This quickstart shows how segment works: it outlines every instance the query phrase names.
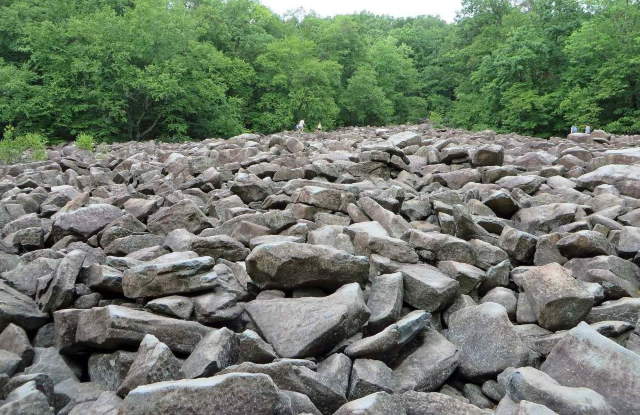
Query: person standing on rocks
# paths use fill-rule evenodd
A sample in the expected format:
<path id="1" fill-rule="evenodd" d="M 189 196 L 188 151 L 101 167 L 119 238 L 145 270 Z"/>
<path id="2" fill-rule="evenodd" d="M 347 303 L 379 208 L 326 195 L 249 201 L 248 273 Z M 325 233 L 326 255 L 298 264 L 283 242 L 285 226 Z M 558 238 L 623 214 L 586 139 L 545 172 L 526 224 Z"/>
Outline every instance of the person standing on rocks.
<path id="1" fill-rule="evenodd" d="M 305 120 L 303 119 L 298 122 L 298 123 L 295 127 L 295 131 L 299 132 L 303 132 L 304 130 L 305 124 Z"/>
<path id="2" fill-rule="evenodd" d="M 571 128 L 571 134 L 578 133 L 578 127 L 574 125 Z"/>
<path id="3" fill-rule="evenodd" d="M 592 130 L 590 126 L 588 124 L 585 128 L 585 133 L 587 134 L 591 134 Z"/>

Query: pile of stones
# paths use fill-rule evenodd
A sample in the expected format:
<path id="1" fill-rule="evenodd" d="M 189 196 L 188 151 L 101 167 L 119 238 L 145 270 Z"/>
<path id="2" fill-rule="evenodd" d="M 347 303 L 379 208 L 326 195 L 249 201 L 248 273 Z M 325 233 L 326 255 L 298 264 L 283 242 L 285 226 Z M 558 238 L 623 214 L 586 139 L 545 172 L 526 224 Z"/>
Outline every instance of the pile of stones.
<path id="1" fill-rule="evenodd" d="M 604 132 L 546 140 L 488 131 L 476 133 L 422 125 L 383 128 L 348 128 L 329 133 L 252 135 L 187 143 L 134 142 L 110 145 L 94 155 L 71 145 L 50 149 L 46 161 L 0 167 L 0 415 L 185 414 L 375 415 L 476 414 L 640 414 L 640 150 L 637 136 L 612 136 Z"/>

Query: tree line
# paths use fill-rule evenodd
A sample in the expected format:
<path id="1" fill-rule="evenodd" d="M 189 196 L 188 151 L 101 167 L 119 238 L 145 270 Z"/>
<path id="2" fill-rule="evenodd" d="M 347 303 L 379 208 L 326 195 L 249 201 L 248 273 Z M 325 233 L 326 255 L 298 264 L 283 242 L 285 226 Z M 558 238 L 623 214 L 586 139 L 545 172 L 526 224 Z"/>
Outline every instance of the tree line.
<path id="1" fill-rule="evenodd" d="M 380 125 L 414 122 L 427 118 L 440 124 L 476 130 L 490 129 L 542 136 L 565 133 L 571 124 L 588 124 L 617 133 L 640 133 L 640 2 L 629 0 L 465 0 L 454 24 L 435 17 L 395 18 L 364 13 L 324 18 L 311 14 L 280 17 L 254 0 L 0 0 L 0 128 L 11 126 L 12 131 L 41 133 L 52 138 L 69 139 L 86 132 L 106 141 L 121 140 L 227 137 L 246 131 L 268 133 L 289 129 L 301 118 L 312 128 L 320 122 L 325 129 L 349 125 Z"/>

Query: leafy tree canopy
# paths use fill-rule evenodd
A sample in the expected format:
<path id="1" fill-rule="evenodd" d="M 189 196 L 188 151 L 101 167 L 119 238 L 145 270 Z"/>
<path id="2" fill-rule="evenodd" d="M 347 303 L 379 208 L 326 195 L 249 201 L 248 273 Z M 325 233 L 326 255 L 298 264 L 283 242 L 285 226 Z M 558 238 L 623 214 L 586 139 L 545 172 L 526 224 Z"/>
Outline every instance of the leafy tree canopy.
<path id="1" fill-rule="evenodd" d="M 588 124 L 618 133 L 640 133 L 640 3 L 636 0 L 463 0 L 461 12 L 453 24 L 434 17 L 394 18 L 364 13 L 326 18 L 296 12 L 283 19 L 255 0 L 0 0 L 0 130 L 44 134 L 53 139 L 72 139 L 84 132 L 100 140 L 140 140 L 154 138 L 183 138 L 228 137 L 248 130 L 268 133 L 290 128 L 301 118 L 310 126 L 376 125 L 413 122 L 432 115 L 439 123 L 472 129 L 491 129 L 545 136 L 564 133 L 570 124 Z"/>

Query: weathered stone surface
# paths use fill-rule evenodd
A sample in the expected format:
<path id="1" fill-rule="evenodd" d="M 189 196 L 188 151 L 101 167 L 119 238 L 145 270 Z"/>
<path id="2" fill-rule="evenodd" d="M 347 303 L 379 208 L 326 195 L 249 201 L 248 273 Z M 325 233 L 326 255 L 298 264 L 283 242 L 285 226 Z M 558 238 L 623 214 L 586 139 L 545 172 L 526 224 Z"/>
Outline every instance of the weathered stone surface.
<path id="1" fill-rule="evenodd" d="M 118 387 L 126 377 L 130 367 L 136 357 L 136 352 L 121 351 L 117 351 L 109 354 L 104 354 L 96 353 L 92 354 L 88 361 L 88 371 L 90 380 L 95 383 L 110 391 L 116 391 Z"/>
<path id="2" fill-rule="evenodd" d="M 609 242 L 601 233 L 592 231 L 580 231 L 566 236 L 558 241 L 557 245 L 561 254 L 568 259 L 577 258 L 590 257 L 602 255 L 609 255 L 614 252 L 614 248 Z"/>
<path id="3" fill-rule="evenodd" d="M 153 335 L 147 334 L 143 339 L 139 347 L 135 358 L 130 366 L 126 376 L 118 387 L 117 392 L 119 396 L 126 396 L 130 391 L 139 386 L 158 382 L 174 380 L 180 378 L 180 362 L 166 345 L 162 343 Z"/>
<path id="4" fill-rule="evenodd" d="M 194 233 L 198 233 L 204 229 L 211 226 L 207 218 L 197 205 L 192 201 L 187 199 L 179 202 L 170 207 L 160 209 L 159 211 L 149 216 L 147 223 L 148 230 L 153 233 L 161 235 L 166 234 L 176 229 L 185 229 L 190 232 Z"/>
<path id="5" fill-rule="evenodd" d="M 186 378 L 207 377 L 214 375 L 221 370 L 237 362 L 239 353 L 239 341 L 237 336 L 233 332 L 226 328 L 212 331 L 200 341 L 194 350 L 182 365 L 181 371 Z"/>
<path id="6" fill-rule="evenodd" d="M 12 323 L 10 323 L 0 334 L 0 350 L 5 350 L 15 354 L 20 357 L 23 365 L 30 365 L 33 359 L 34 352 L 27 334 L 24 329 Z"/>
<path id="7" fill-rule="evenodd" d="M 430 318 L 430 314 L 421 310 L 417 310 L 408 314 L 395 323 L 390 325 L 380 332 L 372 336 L 357 340 L 351 344 L 345 349 L 344 353 L 351 358 L 364 357 L 386 361 L 399 351 L 401 347 L 408 343 L 420 333 L 426 326 Z"/>
<path id="8" fill-rule="evenodd" d="M 279 406 L 278 389 L 268 375 L 260 374 L 251 374 L 234 373 L 208 378 L 161 382 L 148 385 L 140 386 L 129 393 L 125 399 L 123 407 L 126 414 L 133 415 L 151 415 L 163 413 L 174 413 L 187 412 L 195 415 L 217 413 L 232 415 L 243 415 L 247 414 L 264 415 L 270 415 L 277 412 Z"/>
<path id="9" fill-rule="evenodd" d="M 145 307 L 152 312 L 172 317 L 188 320 L 192 313 L 194 307 L 193 302 L 189 297 L 177 296 L 171 296 L 159 298 L 148 302 Z"/>
<path id="10" fill-rule="evenodd" d="M 211 330 L 198 323 L 165 317 L 146 312 L 115 305 L 110 305 L 105 307 L 94 308 L 82 313 L 79 318 L 76 339 L 78 343 L 99 349 L 112 350 L 124 347 L 137 347 L 147 333 L 155 336 L 162 342 L 168 345 L 173 352 L 182 354 L 191 353 L 199 341 Z"/>
<path id="11" fill-rule="evenodd" d="M 509 369 L 499 376 L 501 383 L 505 384 L 506 393 L 515 404 L 523 400 L 543 405 L 557 413 L 571 415 L 588 414 L 603 415 L 616 412 L 607 402 L 603 396 L 588 388 L 579 388 L 562 386 L 550 376 L 532 367 L 523 367 L 516 369 Z"/>
<path id="12" fill-rule="evenodd" d="M 342 251 L 326 246 L 284 242 L 282 243 L 260 245 L 253 250 L 246 260 L 247 271 L 254 282 L 263 289 L 289 289 L 301 287 L 313 287 L 334 289 L 351 282 L 364 283 L 368 276 L 369 263 L 366 257 L 354 256 Z"/>
<path id="13" fill-rule="evenodd" d="M 610 405 L 619 413 L 633 413 L 640 410 L 640 395 L 636 392 L 640 391 L 640 355 L 630 351 L 601 335 L 584 323 L 580 324 L 568 332 L 553 348 L 540 369 L 564 386 L 589 388 L 603 396 Z"/>
<path id="14" fill-rule="evenodd" d="M 347 284 L 330 296 L 322 298 L 309 298 L 262 300 L 255 300 L 247 304 L 246 309 L 250 317 L 266 340 L 272 345 L 278 354 L 283 357 L 302 357 L 321 353 L 329 350 L 338 343 L 358 332 L 364 323 L 368 320 L 370 313 L 364 302 L 362 291 L 357 284 Z"/>
<path id="15" fill-rule="evenodd" d="M 600 256 L 592 258 L 576 258 L 567 262 L 564 266 L 571 271 L 574 277 L 583 281 L 590 282 L 597 282 L 610 290 L 618 294 L 618 298 L 622 296 L 630 296 L 635 297 L 640 296 L 640 269 L 636 264 L 618 257 L 612 256 Z M 593 271 L 608 271 L 606 272 L 595 272 Z"/>
<path id="16" fill-rule="evenodd" d="M 599 306 L 592 308 L 585 318 L 585 321 L 589 323 L 595 323 L 605 321 L 623 321 L 633 325 L 637 323 L 640 318 L 640 298 L 622 298 L 618 300 L 604 302 Z"/>
<path id="17" fill-rule="evenodd" d="M 524 291 L 522 295 L 526 296 L 539 325 L 550 330 L 569 329 L 578 324 L 589 312 L 594 302 L 594 298 L 583 282 L 577 280 L 565 269 L 557 263 L 553 263 L 544 266 L 527 268 L 524 272 L 518 273 L 514 280 Z"/>
<path id="18" fill-rule="evenodd" d="M 88 238 L 96 233 L 108 224 L 122 216 L 124 212 L 115 206 L 104 204 L 93 204 L 86 207 L 82 207 L 76 210 L 65 212 L 60 212 L 55 215 L 52 232 L 53 236 L 58 240 L 67 235 L 77 236 L 85 238 Z"/>
<path id="19" fill-rule="evenodd" d="M 298 392 L 307 395 L 317 408 L 324 414 L 331 414 L 343 404 L 347 401 L 343 390 L 335 390 L 335 383 L 321 374 L 314 371 L 315 364 L 307 360 L 295 359 L 280 359 L 282 360 L 269 364 L 263 364 L 245 363 L 227 368 L 220 372 L 221 374 L 234 373 L 263 373 L 269 376 L 280 389 Z"/>
<path id="20" fill-rule="evenodd" d="M 509 256 L 519 263 L 526 264 L 530 264 L 533 260 L 535 253 L 537 242 L 537 238 L 533 235 L 513 228 L 505 227 L 498 241 L 498 246 L 509 254 Z"/>
<path id="21" fill-rule="evenodd" d="M 38 286 L 36 296 L 36 300 L 41 311 L 46 312 L 54 311 L 71 305 L 75 294 L 74 287 L 81 267 L 87 254 L 81 250 L 74 250 L 62 259 L 59 264 L 54 275 L 49 279 L 43 278 L 38 281 Z"/>
<path id="22" fill-rule="evenodd" d="M 433 329 L 426 329 L 418 338 L 419 342 L 415 349 L 407 353 L 393 369 L 394 376 L 396 380 L 396 389 L 400 391 L 414 390 L 423 391 L 435 391 L 446 381 L 459 365 L 460 359 L 458 348 L 437 331 Z"/>
<path id="23" fill-rule="evenodd" d="M 35 382 L 29 382 L 14 390 L 9 394 L 0 409 L 0 414 L 5 415 L 44 415 L 55 414 L 54 409 L 49 404 L 47 397 L 40 391 L 36 387 Z"/>
<path id="24" fill-rule="evenodd" d="M 427 311 L 437 311 L 445 308 L 452 302 L 459 289 L 459 283 L 453 279 L 448 277 L 435 267 L 425 264 L 417 264 L 415 265 L 404 265 L 398 269 L 403 274 L 404 297 L 404 301 L 413 307 Z"/>
<path id="25" fill-rule="evenodd" d="M 550 204 L 522 209 L 517 212 L 513 218 L 515 226 L 522 231 L 534 234 L 542 234 L 552 232 L 562 225 L 566 225 L 575 221 L 578 205 L 570 203 L 552 203 Z"/>
<path id="26" fill-rule="evenodd" d="M 68 379 L 78 380 L 76 374 L 61 355 L 55 347 L 50 347 L 44 348 L 36 347 L 34 350 L 34 357 L 32 365 L 31 365 L 24 370 L 25 374 L 31 374 L 44 373 L 50 377 L 54 384 L 61 382 Z"/>
<path id="27" fill-rule="evenodd" d="M 134 267 L 126 271 L 123 276 L 123 289 L 124 295 L 130 298 L 149 297 L 157 297 L 166 295 L 196 292 L 214 288 L 219 285 L 218 275 L 213 269 L 216 261 L 210 257 L 199 257 L 197 258 L 164 263 L 148 262 Z"/>
<path id="28" fill-rule="evenodd" d="M 382 275 L 373 278 L 371 290 L 367 302 L 367 306 L 371 313 L 368 323 L 368 330 L 374 333 L 380 331 L 394 322 L 400 317 L 404 297 L 403 290 L 403 273 L 395 273 Z"/>
<path id="29" fill-rule="evenodd" d="M 408 415 L 437 415 L 441 414 L 460 415 L 488 415 L 492 413 L 491 411 L 482 409 L 441 393 L 433 392 L 429 393 L 410 391 L 402 394 L 398 398 L 402 405 Z"/>
<path id="30" fill-rule="evenodd" d="M 13 323 L 26 329 L 36 329 L 47 323 L 49 317 L 40 311 L 34 301 L 29 297 L 12 288 L 2 281 L 0 281 L 0 328 L 4 330 L 8 324 Z"/>
<path id="31" fill-rule="evenodd" d="M 503 306 L 493 303 L 485 303 L 480 305 L 463 308 L 452 315 L 449 319 L 448 339 L 460 349 L 460 362 L 459 371 L 464 376 L 471 379 L 486 376 L 492 376 L 509 367 L 525 366 L 529 358 L 529 350 L 513 327 Z"/>
<path id="32" fill-rule="evenodd" d="M 383 391 L 388 392 L 392 392 L 394 386 L 394 382 L 392 370 L 385 364 L 379 360 L 363 359 L 356 359 L 353 364 L 350 380 L 349 391 L 348 396 L 350 400 L 355 400 L 374 393 Z"/>

